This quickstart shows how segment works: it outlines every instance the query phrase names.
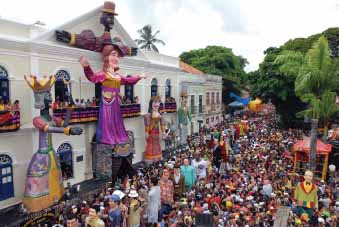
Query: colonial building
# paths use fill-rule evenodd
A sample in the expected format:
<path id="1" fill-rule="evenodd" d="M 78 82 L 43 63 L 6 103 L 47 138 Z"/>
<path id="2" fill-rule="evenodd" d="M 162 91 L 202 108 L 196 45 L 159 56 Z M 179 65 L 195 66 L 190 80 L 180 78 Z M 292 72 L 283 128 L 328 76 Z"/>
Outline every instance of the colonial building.
<path id="1" fill-rule="evenodd" d="M 30 159 L 38 147 L 38 131 L 33 127 L 32 118 L 39 115 L 33 104 L 33 93 L 24 80 L 24 75 L 30 74 L 40 76 L 53 74 L 57 76 L 57 81 L 52 92 L 53 99 L 57 97 L 62 100 L 77 99 L 92 100 L 97 94 L 95 86 L 87 80 L 78 61 L 80 56 L 84 55 L 88 58 L 93 69 L 98 72 L 102 66 L 101 54 L 68 46 L 55 40 L 54 30 L 45 30 L 38 26 L 19 23 L 0 19 L 0 99 L 14 103 L 17 99 L 20 103 L 20 110 L 0 111 L 0 209 L 14 205 L 22 201 L 26 173 Z M 134 158 L 134 162 L 142 161 L 143 154 L 145 147 L 145 139 L 143 115 L 148 111 L 148 103 L 152 95 L 161 95 L 163 102 L 163 113 L 169 124 L 177 125 L 177 119 L 176 108 L 180 105 L 179 98 L 180 88 L 184 85 L 188 86 L 189 99 L 188 104 L 192 113 L 192 119 L 191 132 L 197 132 L 204 123 L 213 124 L 221 120 L 221 78 L 200 73 L 193 69 L 189 70 L 180 63 L 178 58 L 162 55 L 152 52 L 139 52 L 137 56 L 123 58 L 120 67 L 120 73 L 128 75 L 136 75 L 144 73 L 149 77 L 145 80 L 141 80 L 135 86 L 126 86 L 121 88 L 121 93 L 126 99 L 138 101 L 125 104 L 121 107 L 126 129 L 134 132 L 136 153 Z M 66 183 L 75 184 L 93 178 L 92 165 L 91 142 L 95 133 L 96 125 L 96 109 L 81 108 L 76 110 L 71 122 L 83 128 L 83 135 L 77 136 L 53 135 L 53 147 L 60 158 Z M 100 7 L 55 29 L 78 33 L 85 29 L 91 29 L 96 35 L 100 35 L 104 32 L 102 27 L 99 23 Z M 134 41 L 117 20 L 111 33 L 113 37 L 118 35 L 127 46 L 135 46 Z M 55 115 L 62 116 L 63 110 L 56 110 Z"/>

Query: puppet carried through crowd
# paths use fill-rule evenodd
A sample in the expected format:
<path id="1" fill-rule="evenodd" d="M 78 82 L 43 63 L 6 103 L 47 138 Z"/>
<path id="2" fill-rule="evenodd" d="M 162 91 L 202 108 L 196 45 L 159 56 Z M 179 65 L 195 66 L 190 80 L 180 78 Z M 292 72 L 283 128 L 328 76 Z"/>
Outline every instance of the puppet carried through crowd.
<path id="1" fill-rule="evenodd" d="M 181 105 L 178 110 L 178 115 L 179 131 L 180 141 L 180 145 L 183 146 L 187 144 L 188 128 L 188 123 L 191 122 L 191 116 L 189 111 L 187 107 L 187 98 L 188 96 L 187 91 L 187 87 L 183 87 L 180 95 L 181 99 Z"/>
<path id="2" fill-rule="evenodd" d="M 166 140 L 166 123 L 163 117 L 160 113 L 159 110 L 161 99 L 159 96 L 155 96 L 150 99 L 148 112 L 145 116 L 144 119 L 146 138 L 146 148 L 144 156 L 144 160 L 146 164 L 151 164 L 158 161 L 162 160 L 162 152 L 160 142 L 160 131 L 162 134 L 162 139 Z"/>
<path id="3" fill-rule="evenodd" d="M 301 182 L 296 186 L 294 194 L 294 199 L 296 207 L 296 211 L 297 213 L 303 220 L 308 221 L 312 219 L 315 211 L 318 210 L 318 189 L 316 185 L 312 181 L 313 177 L 313 173 L 311 171 L 307 170 L 305 172 L 304 178 L 305 180 Z"/>
<path id="4" fill-rule="evenodd" d="M 34 93 L 35 103 L 35 108 L 40 110 L 40 116 L 35 117 L 33 120 L 34 127 L 39 130 L 39 147 L 37 152 L 33 156 L 28 167 L 25 186 L 23 203 L 29 212 L 36 212 L 45 209 L 52 205 L 57 201 L 61 199 L 64 193 L 63 180 L 59 161 L 53 148 L 52 139 L 52 133 L 62 133 L 66 135 L 79 135 L 82 133 L 82 129 L 78 127 L 70 127 L 68 126 L 71 116 L 71 109 L 67 109 L 67 115 L 65 120 L 50 116 L 49 109 L 52 101 L 50 91 L 55 81 L 55 76 L 45 77 L 39 80 L 34 76 L 25 77 L 25 80 L 32 89 Z"/>
<path id="5" fill-rule="evenodd" d="M 121 85 L 130 84 L 128 85 L 136 84 L 141 78 L 145 78 L 145 75 L 128 77 L 118 74 L 120 58 L 129 55 L 133 56 L 137 54 L 137 48 L 129 47 L 123 44 L 119 37 L 111 38 L 111 31 L 114 25 L 114 17 L 118 15 L 115 11 L 115 3 L 111 2 L 105 2 L 102 10 L 102 14 L 100 18 L 100 24 L 104 26 L 104 33 L 97 38 L 92 30 L 85 30 L 78 34 L 74 34 L 67 31 L 61 31 L 57 30 L 55 33 L 57 41 L 63 42 L 75 47 L 101 53 L 103 58 L 103 67 L 102 71 L 95 73 L 92 70 L 86 57 L 82 56 L 80 62 L 84 69 L 84 73 L 90 82 L 101 85 L 101 93 L 99 115 L 95 138 L 92 142 L 93 160 L 93 168 L 96 176 L 105 177 L 112 177 L 112 181 L 115 182 L 117 176 L 123 176 L 133 171 L 132 164 L 132 160 L 134 153 L 134 137 L 132 131 L 126 131 L 120 109 L 121 100 L 120 91 Z"/>
<path id="6" fill-rule="evenodd" d="M 83 55 L 80 59 L 80 62 L 84 69 L 84 72 L 88 80 L 93 83 L 100 83 L 102 92 L 100 101 L 98 122 L 96 132 L 96 152 L 100 153 L 95 154 L 96 158 L 95 169 L 97 170 L 103 167 L 103 163 L 108 163 L 108 167 L 110 164 L 108 159 L 113 155 L 113 158 L 111 166 L 112 171 L 111 173 L 113 182 L 121 172 L 120 167 L 123 165 L 131 170 L 132 160 L 134 152 L 133 138 L 129 137 L 125 128 L 120 108 L 121 103 L 120 86 L 125 84 L 132 85 L 137 83 L 140 79 L 145 78 L 145 75 L 127 77 L 118 73 L 120 58 L 126 55 L 125 54 L 124 49 L 120 47 L 123 46 L 120 39 L 115 38 L 113 43 L 106 43 L 102 51 L 103 62 L 104 62 L 102 71 L 95 73 L 92 70 L 87 59 Z M 100 157 L 101 153 L 106 157 L 104 162 Z"/>

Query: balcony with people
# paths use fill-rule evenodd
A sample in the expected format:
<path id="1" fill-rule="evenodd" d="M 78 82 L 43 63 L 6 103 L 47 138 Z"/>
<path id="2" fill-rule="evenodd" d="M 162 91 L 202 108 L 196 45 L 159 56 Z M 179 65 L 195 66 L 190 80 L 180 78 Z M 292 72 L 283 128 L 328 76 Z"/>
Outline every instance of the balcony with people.
<path id="1" fill-rule="evenodd" d="M 177 106 L 175 98 L 171 97 L 167 97 L 164 104 L 162 103 L 161 102 L 160 108 L 160 112 L 165 113 L 170 113 L 177 112 Z"/>
<path id="2" fill-rule="evenodd" d="M 8 100 L 4 100 L 0 98 L 0 133 L 7 132 L 15 131 L 19 129 L 20 127 L 20 109 L 19 100 L 16 100 L 13 104 Z"/>
<path id="3" fill-rule="evenodd" d="M 91 101 L 89 98 L 86 102 L 85 99 L 75 99 L 74 103 L 69 103 L 66 101 L 59 101 L 57 96 L 57 100 L 52 104 L 53 114 L 56 118 L 57 117 L 65 118 L 67 110 L 70 106 L 72 109 L 72 114 L 70 124 L 80 124 L 94 122 L 98 121 L 99 107 L 99 100 L 101 99 L 93 97 Z M 131 100 L 125 97 L 122 97 L 121 110 L 120 108 L 123 118 L 130 118 L 140 116 L 141 112 L 141 107 L 139 102 L 139 98 L 136 96 Z"/>

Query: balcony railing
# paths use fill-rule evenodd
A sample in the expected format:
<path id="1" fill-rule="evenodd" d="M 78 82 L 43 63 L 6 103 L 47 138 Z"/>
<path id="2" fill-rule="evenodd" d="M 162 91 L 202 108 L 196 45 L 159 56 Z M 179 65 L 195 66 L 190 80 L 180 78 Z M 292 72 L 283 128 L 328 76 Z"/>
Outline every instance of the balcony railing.
<path id="1" fill-rule="evenodd" d="M 167 112 L 165 113 L 170 113 L 177 112 L 177 106 L 176 102 L 166 102 L 163 104 L 162 102 L 160 105 L 160 112 L 164 113 Z"/>
<path id="2" fill-rule="evenodd" d="M 84 108 L 73 108 L 71 117 L 70 124 L 80 124 L 84 123 L 95 122 L 98 120 L 99 108 L 100 107 L 88 107 Z M 121 113 L 123 118 L 128 118 L 140 116 L 141 113 L 141 109 L 140 104 L 124 104 L 120 106 Z M 65 118 L 67 109 L 63 108 L 64 109 L 58 109 L 54 110 L 53 114 L 55 117 L 59 117 L 63 119 Z"/>
<path id="3" fill-rule="evenodd" d="M 9 132 L 18 130 L 20 127 L 20 111 L 0 111 L 0 133 L 5 132 Z"/>

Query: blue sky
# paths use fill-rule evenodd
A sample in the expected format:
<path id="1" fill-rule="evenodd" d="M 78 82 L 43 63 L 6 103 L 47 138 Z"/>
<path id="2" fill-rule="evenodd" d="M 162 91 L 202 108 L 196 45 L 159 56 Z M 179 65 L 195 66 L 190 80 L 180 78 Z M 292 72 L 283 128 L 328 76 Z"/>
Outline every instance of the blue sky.
<path id="1" fill-rule="evenodd" d="M 160 52 L 172 56 L 177 56 L 184 51 L 199 48 L 203 48 L 209 45 L 220 45 L 232 48 L 235 53 L 248 59 L 249 63 L 247 71 L 257 69 L 264 56 L 262 51 L 271 46 L 279 46 L 291 38 L 304 37 L 321 32 L 330 27 L 339 26 L 339 0 L 204 0 L 116 0 L 116 11 L 120 14 L 117 18 L 134 40 L 138 36 L 136 31 L 146 24 L 151 24 L 156 30 L 160 30 L 159 38 L 165 41 L 165 46 L 158 45 Z M 15 20 L 26 23 L 33 23 L 38 20 L 43 21 L 49 29 L 66 22 L 103 4 L 104 0 L 61 0 L 55 1 L 47 0 L 19 1 L 1 0 L 0 17 Z"/>

